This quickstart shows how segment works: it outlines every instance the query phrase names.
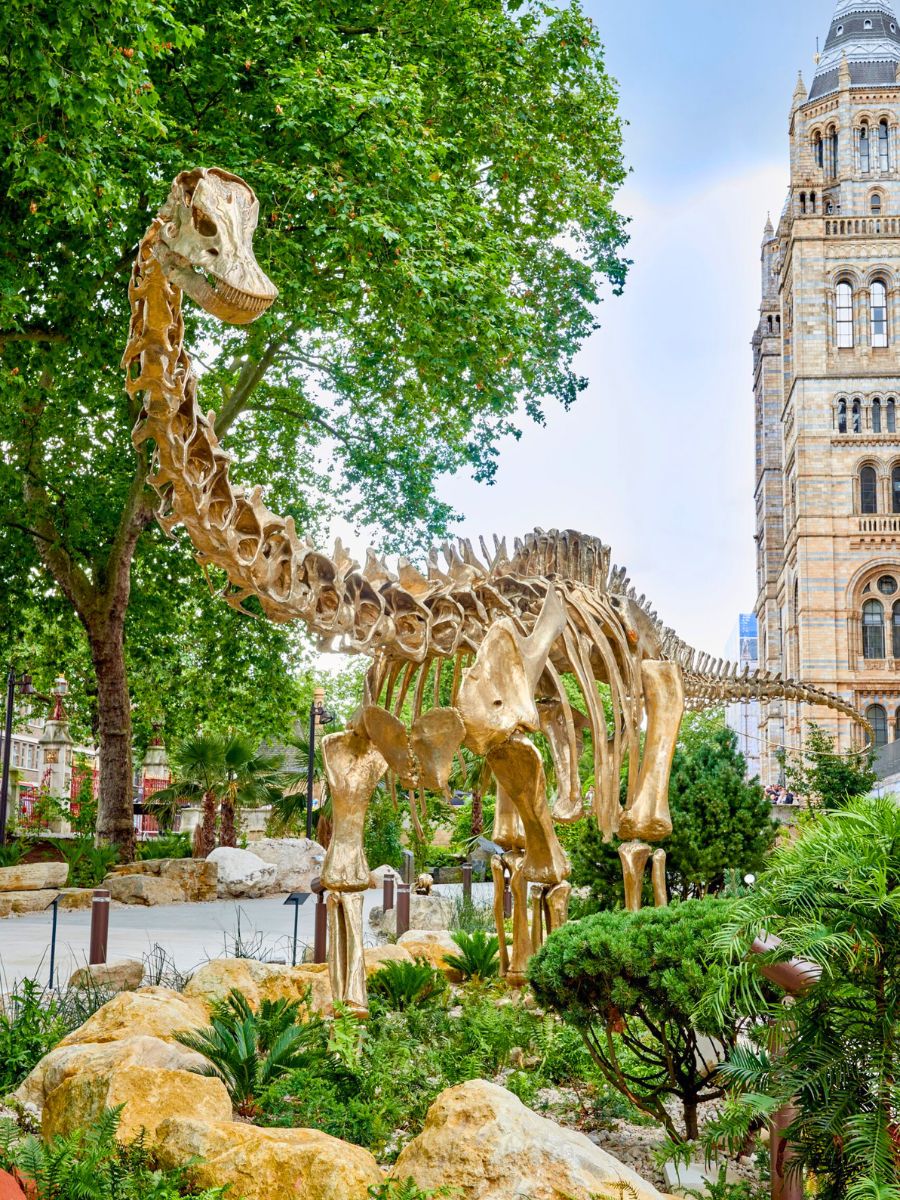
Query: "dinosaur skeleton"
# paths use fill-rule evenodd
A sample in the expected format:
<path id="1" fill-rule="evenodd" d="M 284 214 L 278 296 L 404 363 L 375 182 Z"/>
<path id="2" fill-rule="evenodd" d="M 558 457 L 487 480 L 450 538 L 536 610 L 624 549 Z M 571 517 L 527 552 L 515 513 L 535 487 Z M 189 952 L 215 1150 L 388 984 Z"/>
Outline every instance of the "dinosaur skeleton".
<path id="1" fill-rule="evenodd" d="M 155 443 L 152 483 L 163 499 L 160 520 L 167 531 L 184 524 L 202 566 L 221 568 L 229 578 L 223 598 L 240 610 L 247 597 L 257 597 L 266 615 L 277 622 L 303 621 L 327 649 L 371 656 L 363 703 L 346 731 L 323 738 L 324 764 L 333 799 L 334 832 L 321 876 L 329 894 L 330 966 L 334 996 L 364 1011 L 366 998 L 362 935 L 363 894 L 371 882 L 362 837 L 367 802 L 386 773 L 414 795 L 431 789 L 449 794 L 449 773 L 462 746 L 485 758 L 499 786 L 494 838 L 504 851 L 493 863 L 497 885 L 508 871 L 515 900 L 513 948 L 502 947 L 503 970 L 513 981 L 523 979 L 529 954 L 567 917 L 569 867 L 553 824 L 578 820 L 584 811 L 578 768 L 584 733 L 590 732 L 594 763 L 593 811 L 607 839 L 619 835 L 629 906 L 639 907 L 642 878 L 652 847 L 672 832 L 666 791 L 683 710 L 754 698 L 765 701 L 785 697 L 834 709 L 862 722 L 848 704 L 814 687 L 738 668 L 693 650 L 663 625 L 599 540 L 573 532 L 535 532 L 509 549 L 504 541 L 448 544 L 421 569 L 402 558 L 394 572 L 370 550 L 361 568 L 338 542 L 330 557 L 297 534 L 293 520 L 270 513 L 258 487 L 249 492 L 229 482 L 229 456 L 218 443 L 213 417 L 197 407 L 195 377 L 183 346 L 182 291 L 226 323 L 250 323 L 270 306 L 278 292 L 255 262 L 252 245 L 259 204 L 248 184 L 215 167 L 182 173 L 140 244 L 130 285 L 131 329 L 123 361 L 129 394 L 142 396 L 143 410 L 134 432 L 135 443 Z M 550 745 L 558 790 L 550 807 L 542 758 L 527 734 L 541 731 Z M 652 855 L 656 902 L 666 903 L 664 851 Z M 582 706 L 572 703 L 564 681 L 576 683 Z M 620 803 L 620 775 L 627 762 L 626 803 Z M 608 685 L 609 723 L 597 683 Z M 527 886 L 537 893 L 529 929 Z M 502 931 L 502 888 L 498 885 L 498 928 Z"/>

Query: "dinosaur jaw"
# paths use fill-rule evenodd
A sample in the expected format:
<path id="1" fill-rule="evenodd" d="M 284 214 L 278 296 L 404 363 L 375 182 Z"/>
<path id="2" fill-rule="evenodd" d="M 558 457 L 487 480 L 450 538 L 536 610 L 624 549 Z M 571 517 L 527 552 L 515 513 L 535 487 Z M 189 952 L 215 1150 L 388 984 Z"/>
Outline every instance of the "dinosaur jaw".
<path id="1" fill-rule="evenodd" d="M 252 323 L 270 307 L 277 295 L 275 288 L 267 293 L 262 287 L 252 291 L 232 284 L 208 270 L 204 271 L 195 267 L 185 258 L 161 246 L 156 255 L 168 279 L 207 312 L 225 322 L 238 325 Z M 268 282 L 262 272 L 257 269 L 263 281 Z"/>

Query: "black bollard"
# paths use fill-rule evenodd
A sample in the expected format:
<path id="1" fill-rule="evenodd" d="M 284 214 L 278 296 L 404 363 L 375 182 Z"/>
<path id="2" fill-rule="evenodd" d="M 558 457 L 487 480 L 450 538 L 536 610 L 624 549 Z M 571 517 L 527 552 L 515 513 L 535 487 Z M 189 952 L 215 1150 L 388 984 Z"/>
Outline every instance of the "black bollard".
<path id="1" fill-rule="evenodd" d="M 110 890 L 100 888 L 94 890 L 92 899 L 90 937 L 89 965 L 105 964 L 107 960 L 107 953 L 110 901 Z"/>
<path id="2" fill-rule="evenodd" d="M 397 890 L 396 913 L 396 933 L 398 937 L 409 931 L 410 923 L 410 885 L 401 883 Z"/>

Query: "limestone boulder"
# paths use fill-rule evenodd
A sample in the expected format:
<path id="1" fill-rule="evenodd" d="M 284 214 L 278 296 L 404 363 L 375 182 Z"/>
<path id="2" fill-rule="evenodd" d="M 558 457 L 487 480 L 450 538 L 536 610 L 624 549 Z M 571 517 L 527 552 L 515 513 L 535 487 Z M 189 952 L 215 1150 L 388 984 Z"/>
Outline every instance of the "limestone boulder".
<path id="1" fill-rule="evenodd" d="M 272 864 L 264 861 L 252 852 L 236 848 L 218 847 L 208 856 L 207 861 L 214 862 L 217 868 L 217 890 L 219 898 L 257 898 L 272 890 L 276 882 L 277 868 Z"/>
<path id="2" fill-rule="evenodd" d="M 160 876 L 162 865 L 167 860 L 161 859 L 145 859 L 137 861 L 117 864 L 111 867 L 109 873 L 111 875 L 145 875 Z"/>
<path id="3" fill-rule="evenodd" d="M 220 1079 L 185 1071 L 131 1064 L 114 1066 L 96 1073 L 84 1070 L 67 1078 L 47 1095 L 42 1116 L 42 1132 L 45 1140 L 57 1135 L 67 1135 L 95 1124 L 106 1109 L 123 1105 L 117 1135 L 121 1142 L 131 1142 L 144 1132 L 150 1144 L 156 1141 L 158 1128 L 162 1123 L 177 1117 L 190 1117 L 200 1111 L 211 1121 L 226 1123 L 232 1118 L 232 1104 L 225 1086 Z"/>
<path id="4" fill-rule="evenodd" d="M 42 1112 L 47 1096 L 69 1078 L 77 1074 L 108 1075 L 114 1068 L 135 1065 L 164 1070 L 193 1071 L 204 1066 L 206 1059 L 176 1042 L 166 1042 L 156 1037 L 139 1035 L 112 1042 L 59 1045 L 45 1055 L 13 1095 L 21 1104 L 33 1106 L 38 1114 Z"/>
<path id="5" fill-rule="evenodd" d="M 261 1128 L 247 1124 L 195 1119 L 173 1118 L 163 1123 L 157 1130 L 157 1150 L 162 1166 L 172 1169 L 192 1161 L 191 1177 L 200 1188 L 228 1186 L 228 1195 L 248 1200 L 274 1200 L 291 1196 L 299 1200 L 367 1200 L 370 1188 L 383 1182 L 383 1174 L 370 1152 L 316 1130 L 302 1129 Z"/>
<path id="6" fill-rule="evenodd" d="M 0 893 L 0 916 L 5 916 L 44 911 L 61 894 L 56 890 L 43 889 L 39 890 L 13 891 Z"/>
<path id="7" fill-rule="evenodd" d="M 473 1080 L 443 1092 L 431 1106 L 422 1133 L 403 1150 L 391 1173 L 399 1179 L 412 1178 L 420 1189 L 448 1188 L 462 1200 L 510 1200 L 526 1196 L 531 1200 L 591 1200 L 623 1191 L 634 1200 L 662 1200 L 658 1191 L 629 1168 L 592 1143 L 585 1135 L 561 1126 L 530 1111 L 509 1091 L 485 1080 Z M 615 1184 L 627 1184 L 626 1189 L 616 1189 Z"/>
<path id="8" fill-rule="evenodd" d="M 117 962 L 89 965 L 76 970 L 70 979 L 69 986 L 77 989 L 115 991 L 133 991 L 139 988 L 143 980 L 144 968 L 143 962 L 138 960 L 122 960 Z"/>
<path id="9" fill-rule="evenodd" d="M 308 838 L 263 838 L 252 842 L 252 853 L 277 869 L 272 892 L 309 892 L 312 880 L 321 876 L 326 850 L 318 843 Z"/>
<path id="10" fill-rule="evenodd" d="M 201 1000 L 161 987 L 148 987 L 132 992 L 121 992 L 101 1007 L 81 1026 L 62 1039 L 61 1045 L 114 1042 L 140 1035 L 155 1037 L 167 1042 L 172 1042 L 176 1031 L 204 1028 L 210 1023 L 208 1010 Z"/>
<path id="11" fill-rule="evenodd" d="M 410 930 L 446 930 L 451 928 L 454 922 L 455 914 L 454 904 L 450 899 L 437 895 L 419 895 L 414 893 L 410 897 Z M 396 933 L 397 923 L 397 905 L 386 912 L 380 907 L 374 907 L 369 914 L 369 922 L 374 930 L 384 936 L 392 936 Z"/>
<path id="12" fill-rule="evenodd" d="M 103 886 L 109 890 L 111 899 L 127 905 L 154 906 L 186 902 L 187 896 L 178 882 L 146 874 L 135 875 L 110 875 L 104 881 Z"/>
<path id="13" fill-rule="evenodd" d="M 200 967 L 185 987 L 184 994 L 209 1006 L 224 1000 L 232 989 L 240 991 L 255 1010 L 264 999 L 302 1000 L 309 994 L 310 1008 L 324 1016 L 333 1012 L 332 998 L 327 965 L 307 964 L 295 967 L 260 962 L 252 959 L 215 959 Z"/>
<path id="14" fill-rule="evenodd" d="M 450 980 L 459 981 L 460 977 L 446 962 L 446 955 L 459 955 L 459 949 L 449 932 L 440 930 L 430 931 L 411 930 L 399 938 L 397 944 L 407 951 L 414 959 L 423 958 L 433 967 L 444 972 Z"/>
<path id="15" fill-rule="evenodd" d="M 367 978 L 391 962 L 414 962 L 413 957 L 405 947 L 398 944 L 389 944 L 387 945 L 373 948 L 365 949 L 364 953 Z"/>
<path id="16" fill-rule="evenodd" d="M 0 868 L 0 892 L 22 892 L 52 889 L 57 890 L 65 886 L 68 878 L 69 868 L 67 863 L 53 862 L 21 864 L 15 866 Z"/>
<path id="17" fill-rule="evenodd" d="M 183 891 L 188 901 L 195 902 L 203 902 L 216 901 L 218 894 L 218 865 L 208 859 L 167 859 L 161 861 L 160 878 L 177 884 Z"/>
<path id="18" fill-rule="evenodd" d="M 382 888 L 386 878 L 393 878 L 395 886 L 402 882 L 402 875 L 394 868 L 388 865 L 383 865 L 374 869 L 370 874 L 370 888 Z"/>
<path id="19" fill-rule="evenodd" d="M 59 892 L 59 911 L 73 911 L 90 909 L 92 904 L 93 889 L 87 888 L 65 888 Z"/>

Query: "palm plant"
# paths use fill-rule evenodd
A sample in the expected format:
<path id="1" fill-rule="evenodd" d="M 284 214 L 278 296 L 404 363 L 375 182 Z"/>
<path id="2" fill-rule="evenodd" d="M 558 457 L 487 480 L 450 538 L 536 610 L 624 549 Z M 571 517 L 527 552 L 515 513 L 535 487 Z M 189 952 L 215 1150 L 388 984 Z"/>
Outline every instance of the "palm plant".
<path id="1" fill-rule="evenodd" d="M 215 848 L 217 816 L 221 807 L 220 844 L 227 846 L 236 846 L 235 812 L 238 808 L 278 803 L 288 780 L 282 770 L 283 756 L 257 749 L 255 743 L 245 735 L 233 732 L 226 734 L 207 733 L 185 740 L 173 754 L 173 779 L 168 787 L 155 793 L 148 806 L 158 813 L 172 813 L 183 800 L 194 800 L 202 805 L 202 819 L 195 836 L 194 857 L 206 857 Z"/>
<path id="2" fill-rule="evenodd" d="M 422 959 L 414 962 L 390 961 L 372 975 L 368 985 L 370 995 L 383 1003 L 385 1007 L 395 1011 L 403 1011 L 415 1007 L 424 1007 L 434 1004 L 443 998 L 446 992 L 446 980 L 442 973 L 437 971 Z"/>
<path id="3" fill-rule="evenodd" d="M 459 955 L 445 955 L 445 964 L 458 973 L 466 980 L 484 981 L 496 977 L 499 972 L 499 941 L 496 935 L 490 935 L 484 930 L 477 929 L 470 933 L 460 930 L 453 934 L 453 939 L 460 950 Z"/>
<path id="4" fill-rule="evenodd" d="M 898 1127 L 900 1040 L 900 809 L 893 798 L 853 800 L 845 809 L 818 817 L 793 844 L 779 850 L 752 893 L 740 901 L 718 940 L 731 965 L 708 1003 L 715 1013 L 740 1011 L 756 1018 L 757 1044 L 737 1046 L 723 1070 L 731 1085 L 731 1100 L 709 1132 L 713 1142 L 736 1147 L 770 1114 L 792 1101 L 798 1114 L 786 1133 L 802 1164 L 814 1170 L 823 1200 L 900 1197 L 900 1133 Z M 789 1006 L 761 978 L 760 967 L 794 958 L 815 964 L 822 976 Z M 777 950 L 762 956 L 748 955 L 749 947 L 762 929 L 781 941 Z"/>
<path id="5" fill-rule="evenodd" d="M 273 804 L 273 812 L 283 827 L 290 827 L 299 824 L 305 819 L 310 751 L 309 732 L 297 729 L 285 742 L 293 764 L 284 770 L 285 784 L 280 796 Z M 314 817 L 317 841 L 326 846 L 331 819 L 331 802 L 320 742 L 317 738 L 312 749 L 313 780 L 319 791 L 319 804 Z"/>
<path id="6" fill-rule="evenodd" d="M 299 1024 L 301 1001 L 264 1001 L 257 1013 L 251 1009 L 245 997 L 233 989 L 226 1000 L 214 1009 L 209 1028 L 196 1031 L 182 1031 L 175 1034 L 177 1041 L 206 1058 L 208 1065 L 197 1072 L 219 1078 L 225 1085 L 238 1113 L 245 1117 L 254 1117 L 258 1110 L 257 1097 L 264 1088 L 281 1074 L 294 1069 L 310 1067 L 326 1057 L 321 1021 L 309 1021 Z"/>

